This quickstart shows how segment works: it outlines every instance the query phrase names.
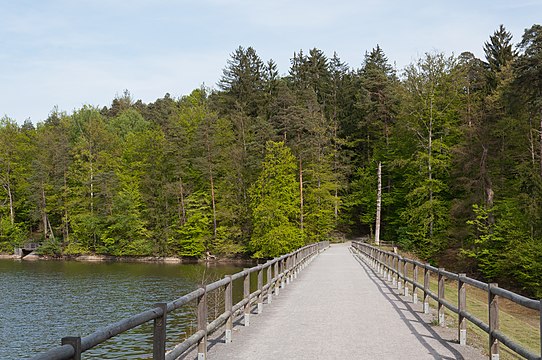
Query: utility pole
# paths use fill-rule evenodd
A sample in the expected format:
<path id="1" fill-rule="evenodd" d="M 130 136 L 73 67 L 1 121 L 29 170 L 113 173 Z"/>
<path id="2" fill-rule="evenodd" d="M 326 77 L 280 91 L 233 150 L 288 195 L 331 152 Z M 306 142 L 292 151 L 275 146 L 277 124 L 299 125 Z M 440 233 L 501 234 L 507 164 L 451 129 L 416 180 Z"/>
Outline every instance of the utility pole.
<path id="1" fill-rule="evenodd" d="M 380 233 L 381 211 L 381 199 L 382 193 L 381 189 L 382 185 L 381 176 L 381 162 L 379 162 L 378 165 L 378 174 L 377 172 L 378 180 L 377 193 L 376 214 L 375 235 L 375 243 L 377 246 L 380 245 Z"/>

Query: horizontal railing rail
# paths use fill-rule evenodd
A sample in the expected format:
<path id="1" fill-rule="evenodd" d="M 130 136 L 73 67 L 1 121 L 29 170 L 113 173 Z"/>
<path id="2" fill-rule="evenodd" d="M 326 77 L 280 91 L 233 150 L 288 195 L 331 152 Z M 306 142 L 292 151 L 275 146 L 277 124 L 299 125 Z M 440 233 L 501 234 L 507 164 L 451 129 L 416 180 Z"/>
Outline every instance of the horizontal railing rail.
<path id="1" fill-rule="evenodd" d="M 145 311 L 106 326 L 84 337 L 65 337 L 60 340 L 62 345 L 33 356 L 30 360 L 66 360 L 70 359 L 79 360 L 83 352 L 93 348 L 111 338 L 153 320 L 153 359 L 168 360 L 177 358 L 197 345 L 198 359 L 205 359 L 207 351 L 207 336 L 224 326 L 225 338 L 226 343 L 231 342 L 233 322 L 234 318 L 238 312 L 242 312 L 244 317 L 244 326 L 249 326 L 251 310 L 256 303 L 258 314 L 263 312 L 264 296 L 269 305 L 272 301 L 273 295 L 278 296 L 281 288 L 295 279 L 300 271 L 320 252 L 330 246 L 328 241 L 305 246 L 296 251 L 244 270 L 199 288 L 170 302 L 156 304 L 154 308 Z M 196 302 L 197 308 L 196 318 L 197 322 L 197 331 L 172 349 L 166 350 L 166 323 L 168 314 L 192 302 Z M 224 288 L 224 311 L 209 323 L 207 311 L 207 294 Z M 233 305 L 233 280 L 243 279 L 243 298 Z M 250 293 L 250 277 L 251 273 L 257 273 L 257 290 Z M 266 271 L 266 284 L 263 284 L 263 271 Z"/>
<path id="2" fill-rule="evenodd" d="M 499 298 L 504 298 L 517 304 L 536 311 L 540 312 L 540 350 L 542 354 L 542 300 L 535 300 L 498 287 L 497 283 L 486 283 L 468 277 L 464 274 L 458 274 L 411 259 L 403 257 L 397 253 L 385 251 L 377 247 L 362 242 L 354 241 L 352 246 L 376 272 L 403 292 L 403 296 L 409 296 L 409 284 L 411 285 L 413 304 L 418 302 L 418 291 L 423 292 L 423 309 L 424 313 L 429 313 L 429 297 L 437 302 L 437 313 L 439 325 L 444 326 L 444 307 L 458 315 L 458 337 L 460 345 L 466 345 L 467 333 L 467 320 L 475 325 L 489 335 L 489 349 L 490 359 L 498 360 L 500 355 L 499 344 L 500 342 L 519 355 L 527 359 L 542 360 L 542 355 L 536 354 L 510 338 L 499 329 Z M 488 324 L 467 311 L 466 284 L 486 292 L 488 296 Z M 445 299 L 445 279 L 458 282 L 457 292 L 458 306 L 454 305 Z M 436 275 L 438 280 L 437 294 L 430 289 L 430 274 Z M 418 281 L 419 270 L 423 272 L 423 282 Z M 411 272 L 413 277 L 409 277 L 409 263 Z"/>

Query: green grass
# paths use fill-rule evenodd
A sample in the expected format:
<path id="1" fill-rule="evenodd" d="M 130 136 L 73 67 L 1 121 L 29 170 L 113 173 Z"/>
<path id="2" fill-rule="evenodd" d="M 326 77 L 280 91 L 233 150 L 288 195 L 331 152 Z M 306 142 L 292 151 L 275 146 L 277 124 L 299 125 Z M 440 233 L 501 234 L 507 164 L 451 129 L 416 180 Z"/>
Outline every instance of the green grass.
<path id="1" fill-rule="evenodd" d="M 539 312 L 529 309 L 503 298 L 499 298 L 499 313 L 500 331 L 513 340 L 535 354 L 540 354 L 540 332 L 539 328 L 540 316 Z M 467 285 L 467 311 L 487 324 L 488 322 L 488 294 L 484 291 Z M 467 335 L 467 342 L 470 344 L 482 349 L 487 353 L 489 344 L 488 334 L 472 323 L 468 322 Z M 456 307 L 458 304 L 457 281 L 446 280 L 445 285 L 445 299 Z M 450 327 L 457 327 L 459 316 L 446 308 L 446 325 Z M 501 355 L 501 359 L 518 359 L 522 358 L 502 344 L 500 345 Z M 432 292 L 437 293 L 437 276 L 431 276 L 430 283 L 430 288 Z M 430 304 L 433 308 L 437 308 L 437 302 L 430 298 Z M 421 300 L 423 295 L 423 290 L 418 290 L 418 296 Z"/>
<path id="2" fill-rule="evenodd" d="M 523 347 L 536 354 L 540 354 L 540 313 L 517 304 L 503 298 L 499 298 L 499 311 L 500 331 Z M 467 298 L 467 311 L 487 324 L 488 320 L 488 293 L 466 284 Z M 468 321 L 467 334 L 467 343 L 481 349 L 488 354 L 488 334 Z M 458 307 L 457 281 L 445 280 L 445 299 L 450 303 Z M 519 359 L 523 358 L 500 343 L 501 359 Z M 457 328 L 459 316 L 446 308 L 446 326 Z M 438 287 L 436 274 L 431 274 L 430 281 L 430 290 L 436 294 Z M 409 278 L 413 279 L 413 267 L 410 263 L 407 268 L 407 274 Z M 423 270 L 419 269 L 417 282 L 423 284 Z M 417 289 L 419 302 L 423 301 L 423 289 Z M 437 302 L 430 298 L 430 307 L 437 308 Z M 412 295 L 412 289 L 409 283 L 409 294 Z"/>

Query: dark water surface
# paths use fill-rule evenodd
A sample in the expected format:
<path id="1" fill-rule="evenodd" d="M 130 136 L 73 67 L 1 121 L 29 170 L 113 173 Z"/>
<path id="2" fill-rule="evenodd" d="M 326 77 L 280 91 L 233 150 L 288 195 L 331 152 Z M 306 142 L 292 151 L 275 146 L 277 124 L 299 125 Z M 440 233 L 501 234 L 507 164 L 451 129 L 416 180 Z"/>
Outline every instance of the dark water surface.
<path id="1" fill-rule="evenodd" d="M 0 359 L 5 360 L 26 358 L 59 345 L 63 336 L 85 336 L 104 326 L 153 307 L 154 303 L 171 301 L 195 289 L 203 280 L 207 283 L 243 269 L 230 265 L 206 266 L 201 264 L 107 263 L 87 263 L 72 261 L 22 261 L 0 260 Z M 84 353 L 84 359 L 152 359 L 152 321 L 120 336 L 111 339 L 96 348 Z M 184 307 L 168 315 L 168 348 L 186 337 L 186 333 L 194 322 L 193 307 Z M 223 310 L 216 305 L 218 313 Z"/>

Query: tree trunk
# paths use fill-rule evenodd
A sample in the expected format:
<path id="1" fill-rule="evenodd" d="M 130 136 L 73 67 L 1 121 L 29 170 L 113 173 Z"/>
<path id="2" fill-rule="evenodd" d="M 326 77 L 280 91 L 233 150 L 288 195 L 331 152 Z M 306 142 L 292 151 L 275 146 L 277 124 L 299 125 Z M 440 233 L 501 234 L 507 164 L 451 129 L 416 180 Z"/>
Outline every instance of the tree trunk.
<path id="1" fill-rule="evenodd" d="M 63 195 L 64 216 L 63 223 L 64 221 L 63 228 L 63 240 L 64 242 L 68 242 L 69 238 L 69 222 L 68 217 L 67 196 L 67 172 L 68 171 L 64 170 L 63 175 L 64 182 Z"/>
<path id="2" fill-rule="evenodd" d="M 542 177 L 542 108 L 540 111 L 540 173 Z"/>
<path id="3" fill-rule="evenodd" d="M 304 227 L 303 206 L 304 203 L 303 198 L 303 175 L 302 160 L 300 156 L 299 165 L 299 173 L 300 193 L 300 228 L 303 232 Z"/>
<path id="4" fill-rule="evenodd" d="M 431 213 L 429 214 L 430 218 L 429 227 L 429 235 L 431 239 L 433 236 L 433 196 L 432 173 L 432 141 L 433 109 L 433 100 L 431 96 L 430 105 L 430 115 L 428 131 L 429 131 L 428 140 L 428 168 L 429 190 L 429 198 Z"/>
<path id="5" fill-rule="evenodd" d="M 180 177 L 179 176 L 179 181 L 180 187 L 179 192 L 180 212 L 180 222 L 183 226 L 186 222 L 186 210 L 184 200 L 184 194 L 182 178 Z"/>
<path id="6" fill-rule="evenodd" d="M 41 185 L 41 197 L 42 202 L 41 206 L 42 208 L 42 223 L 44 235 L 45 238 L 49 237 L 48 236 L 48 228 L 49 230 L 48 222 L 48 218 L 46 208 L 46 199 L 43 182 Z"/>
<path id="7" fill-rule="evenodd" d="M 209 176 L 211 191 L 212 208 L 213 218 L 213 237 L 216 238 L 217 234 L 217 230 L 216 207 L 215 198 L 214 181 L 212 167 L 211 149 L 210 144 L 208 131 L 206 129 L 205 134 L 206 146 L 207 150 L 208 166 Z"/>
<path id="8" fill-rule="evenodd" d="M 376 213 L 375 234 L 375 243 L 377 246 L 380 245 L 380 233 L 381 211 L 381 199 L 382 193 L 381 189 L 382 185 L 381 174 L 381 162 L 379 162 L 378 165 L 378 170 L 377 175 L 378 179 L 377 194 Z"/>
<path id="9" fill-rule="evenodd" d="M 14 225 L 15 221 L 14 204 L 13 195 L 11 189 L 9 178 L 9 174 L 8 177 L 7 182 L 5 186 L 5 187 L 7 191 L 9 200 L 10 220 L 11 225 Z"/>

